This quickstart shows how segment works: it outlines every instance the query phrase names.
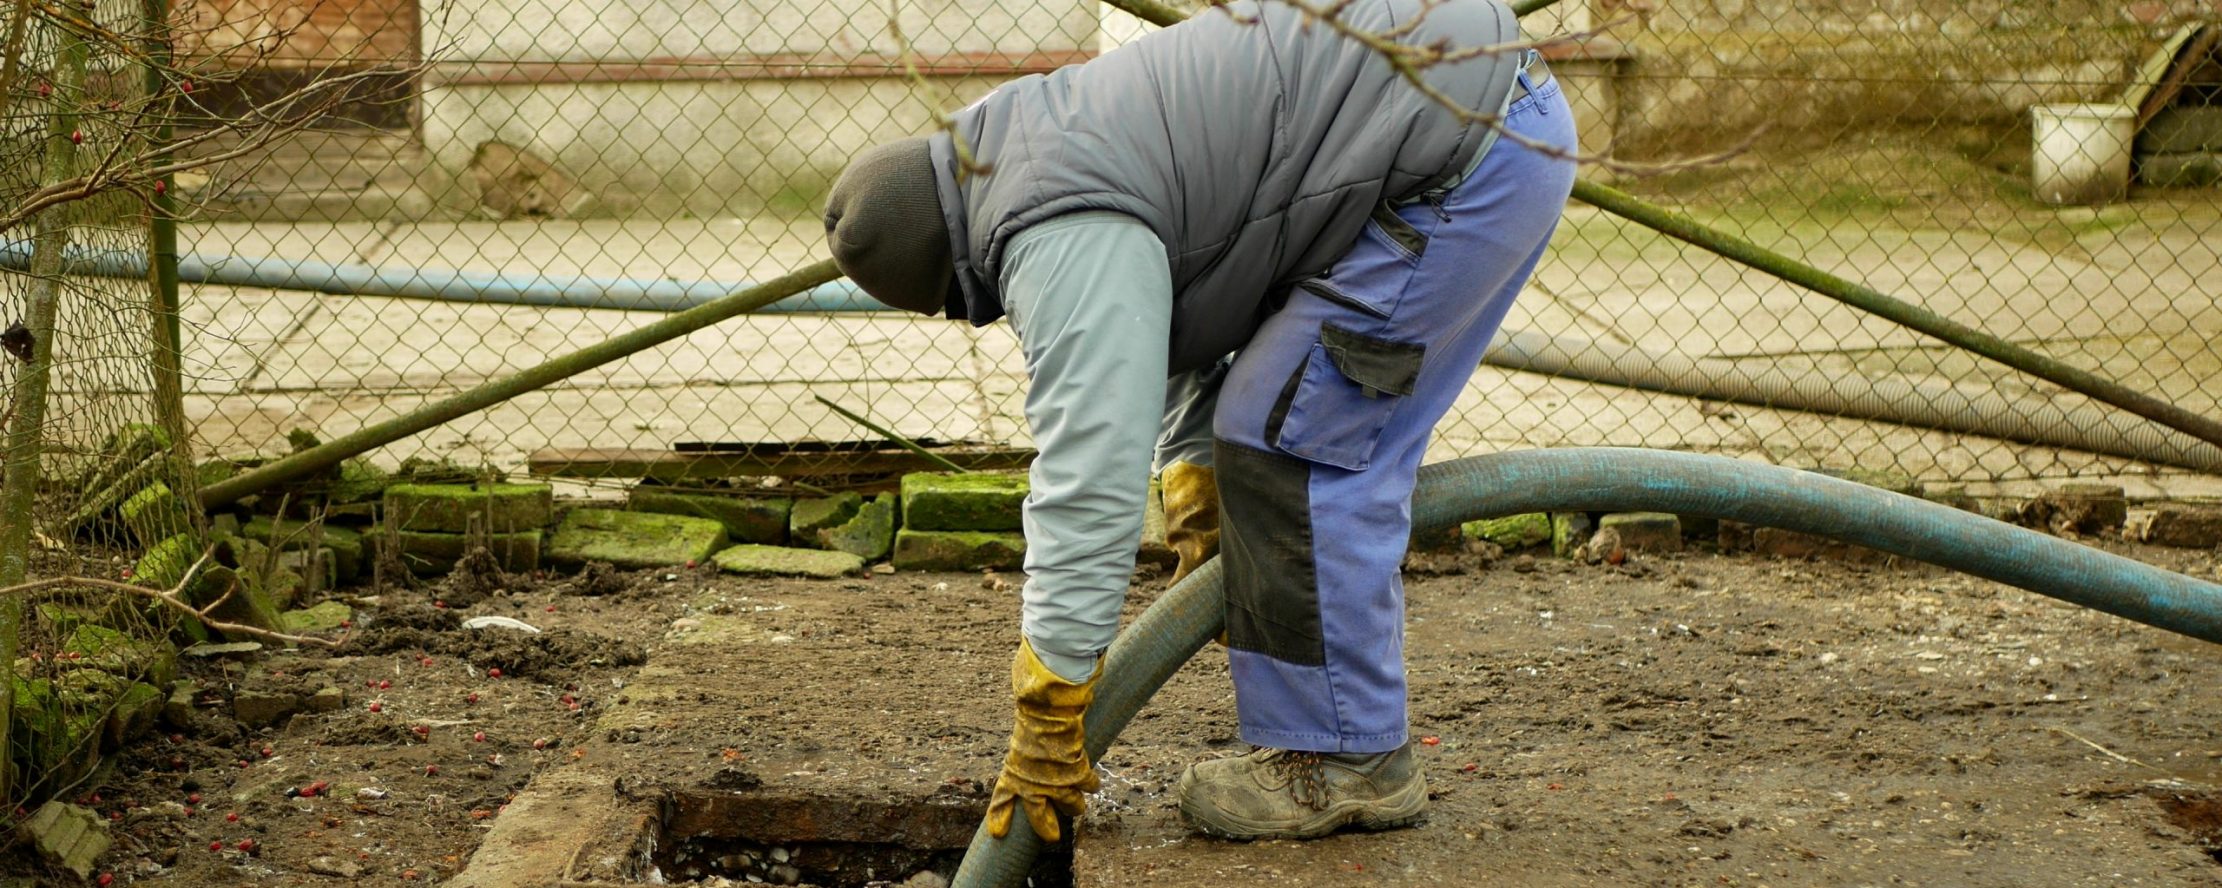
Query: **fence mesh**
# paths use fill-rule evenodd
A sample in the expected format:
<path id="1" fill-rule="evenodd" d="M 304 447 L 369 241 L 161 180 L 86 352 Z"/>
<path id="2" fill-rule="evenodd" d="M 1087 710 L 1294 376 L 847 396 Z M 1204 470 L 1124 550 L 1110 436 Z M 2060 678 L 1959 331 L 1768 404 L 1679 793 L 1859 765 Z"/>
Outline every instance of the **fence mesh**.
<path id="1" fill-rule="evenodd" d="M 180 234 L 191 266 L 261 276 L 184 288 L 189 412 L 203 448 L 271 452 L 297 426 L 331 439 L 660 317 L 607 307 L 657 287 L 709 292 L 771 277 L 822 257 L 822 192 L 854 151 L 919 131 L 1006 79 L 1086 60 L 1145 30 L 1136 20 L 1089 0 L 977 0 L 948 4 L 805 0 L 628 3 L 242 0 L 203 8 L 220 31 L 271 45 L 228 77 L 237 96 L 261 95 L 332 72 L 423 67 L 421 79 L 396 76 L 319 127 L 182 182 L 199 210 Z M 2222 206 L 2214 188 L 2222 88 L 2211 2 L 1802 3 L 1684 0 L 1644 8 L 1613 0 L 1566 0 L 1526 20 L 1532 35 L 1603 32 L 1545 48 L 1593 154 L 1639 165 L 1738 150 L 1657 176 L 1593 167 L 1587 174 L 1718 228 L 2075 366 L 2213 416 L 2222 270 Z M 1888 469 L 1929 480 L 1988 481 L 2177 470 L 2150 457 L 2187 448 L 2115 410 L 1578 202 L 1569 208 L 1535 281 L 1506 325 L 1508 343 L 1549 341 L 1580 372 L 1497 353 L 1440 429 L 1432 458 L 1525 447 L 1613 443 L 1705 451 L 1808 467 Z M 671 449 L 675 444 L 830 441 L 875 437 L 813 399 L 819 395 L 919 439 L 1024 447 L 1023 366 L 1011 332 L 887 314 L 778 314 L 726 322 L 381 449 L 378 461 L 430 457 L 560 473 L 586 471 L 581 448 Z M 2125 199 L 2089 206 L 2039 179 L 2101 180 L 2132 154 L 2136 173 Z M 2161 439 L 2156 451 L 2094 453 L 2068 418 L 2110 416 L 2098 437 Z M 576 307 L 500 304 L 505 292 L 556 289 Z M 346 273 L 354 290 L 440 296 L 406 299 L 308 292 Z M 2131 122 L 2070 106 L 2126 102 Z"/>

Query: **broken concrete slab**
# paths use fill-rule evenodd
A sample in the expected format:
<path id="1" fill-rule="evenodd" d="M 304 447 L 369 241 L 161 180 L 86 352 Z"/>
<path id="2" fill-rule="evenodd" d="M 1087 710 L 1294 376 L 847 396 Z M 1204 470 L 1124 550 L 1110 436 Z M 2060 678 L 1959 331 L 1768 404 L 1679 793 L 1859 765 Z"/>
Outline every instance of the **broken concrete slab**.
<path id="1" fill-rule="evenodd" d="M 347 691 L 335 686 L 326 686 L 320 688 L 304 701 L 304 708 L 309 712 L 325 713 L 343 710 L 347 705 Z"/>
<path id="2" fill-rule="evenodd" d="M 2165 546 L 2193 548 L 2212 548 L 2222 544 L 2222 508 L 2181 503 L 2163 503 L 2148 511 L 2141 511 L 2130 515 L 2124 529 L 2124 537 L 2133 541 Z"/>
<path id="3" fill-rule="evenodd" d="M 475 541 L 481 541 L 503 570 L 514 573 L 537 569 L 543 558 L 544 548 L 542 534 L 536 530 L 522 532 L 478 535 L 455 533 L 400 531 L 394 535 L 403 564 L 413 573 L 421 576 L 448 572 L 469 552 Z"/>
<path id="4" fill-rule="evenodd" d="M 575 509 L 567 514 L 548 540 L 545 552 L 546 561 L 560 566 L 578 567 L 594 561 L 604 561 L 621 568 L 678 567 L 686 563 L 706 561 L 729 541 L 722 523 L 704 518 L 602 509 Z"/>
<path id="5" fill-rule="evenodd" d="M 1617 534 L 1620 546 L 1629 551 L 1668 552 L 1682 549 L 1681 525 L 1678 516 L 1668 513 L 1646 512 L 1608 514 L 1599 519 L 1599 531 L 1614 530 Z"/>
<path id="6" fill-rule="evenodd" d="M 892 558 L 895 567 L 902 570 L 974 571 L 982 570 L 1017 570 L 1023 567 L 1025 540 L 1022 534 L 969 531 L 921 531 L 905 527 L 896 534 Z"/>
<path id="7" fill-rule="evenodd" d="M 140 584 L 155 588 L 171 588 L 184 579 L 185 574 L 202 554 L 202 546 L 196 537 L 191 534 L 181 533 L 164 539 L 146 550 L 133 568 L 133 580 Z"/>
<path id="8" fill-rule="evenodd" d="M 675 492 L 651 486 L 635 486 L 628 494 L 627 507 L 632 511 L 687 516 L 716 520 L 725 526 L 729 538 L 734 542 L 781 545 L 788 541 L 790 515 L 796 503 L 787 497 L 755 497 L 700 493 Z"/>
<path id="9" fill-rule="evenodd" d="M 746 544 L 720 549 L 712 558 L 722 571 L 748 576 L 802 577 L 828 579 L 862 573 L 865 563 L 862 557 L 846 552 Z"/>
<path id="10" fill-rule="evenodd" d="M 790 538 L 799 541 L 815 541 L 819 532 L 841 526 L 855 517 L 861 509 L 864 501 L 861 495 L 853 492 L 841 492 L 828 497 L 806 498 L 795 500 L 789 523 Z"/>
<path id="11" fill-rule="evenodd" d="M 904 476 L 901 483 L 903 528 L 923 531 L 1015 531 L 1022 528 L 1022 505 L 1028 493 L 1028 477 L 1017 473 L 913 473 Z"/>
<path id="12" fill-rule="evenodd" d="M 150 730 L 164 706 L 165 694 L 153 685 L 143 682 L 133 682 L 118 696 L 108 714 L 103 741 L 105 749 L 116 750 Z"/>
<path id="13" fill-rule="evenodd" d="M 110 845 L 106 824 L 94 810 L 50 800 L 38 809 L 25 824 L 24 829 L 42 858 L 55 867 L 72 872 L 80 879 L 90 879 L 97 859 Z"/>
<path id="14" fill-rule="evenodd" d="M 1461 529 L 1467 538 L 1485 540 L 1507 551 L 1512 551 L 1542 544 L 1552 539 L 1552 517 L 1545 513 L 1525 513 L 1514 515 L 1466 522 Z"/>
<path id="15" fill-rule="evenodd" d="M 486 533 L 505 534 L 541 529 L 553 518 L 552 488 L 545 484 L 409 484 L 395 484 L 384 489 L 383 508 L 387 521 L 403 531 L 461 533 L 472 530 L 476 521 Z"/>
<path id="16" fill-rule="evenodd" d="M 892 550 L 896 527 L 897 499 L 893 494 L 880 494 L 858 506 L 851 518 L 844 523 L 815 531 L 811 540 L 821 548 L 856 556 L 865 561 L 875 561 L 888 557 Z"/>
<path id="17" fill-rule="evenodd" d="M 338 630 L 353 619 L 352 609 L 343 602 L 328 600 L 306 608 L 287 611 L 281 614 L 281 622 L 288 634 L 312 634 Z"/>

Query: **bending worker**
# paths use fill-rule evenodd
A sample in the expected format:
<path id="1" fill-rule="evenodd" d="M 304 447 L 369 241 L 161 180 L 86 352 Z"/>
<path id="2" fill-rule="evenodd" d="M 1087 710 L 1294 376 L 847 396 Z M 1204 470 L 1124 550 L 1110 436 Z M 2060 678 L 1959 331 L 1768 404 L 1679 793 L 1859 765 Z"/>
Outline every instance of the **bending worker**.
<path id="1" fill-rule="evenodd" d="M 1219 552 L 1225 563 L 1227 643 L 1242 738 L 1259 750 L 1190 767 L 1178 784 L 1182 816 L 1203 833 L 1239 839 L 1319 836 L 1346 825 L 1380 830 L 1419 821 L 1427 789 L 1408 744 L 1401 577 L 1416 473 L 1432 429 L 1459 394 L 1549 239 L 1572 185 L 1575 136 L 1570 110 L 1534 51 L 1513 49 L 1419 69 L 1427 84 L 1474 113 L 1458 115 L 1410 84 L 1382 55 L 1274 0 L 1239 0 L 1084 63 L 1010 82 L 955 115 L 950 129 L 865 150 L 833 185 L 825 218 L 834 259 L 858 286 L 890 306 L 984 325 L 1007 316 L 1018 333 L 1031 382 L 1024 407 L 1038 451 L 1024 512 L 1027 578 L 1013 678 L 1017 717 L 1005 767 L 990 799 L 989 830 L 1005 836 L 1015 807 L 1050 842 L 1098 784 L 1080 730 L 1132 575 L 1154 455 L 1180 573 Z M 1415 46 L 1489 47 L 1520 41 L 1516 18 L 1496 0 L 1352 0 L 1340 20 Z"/>

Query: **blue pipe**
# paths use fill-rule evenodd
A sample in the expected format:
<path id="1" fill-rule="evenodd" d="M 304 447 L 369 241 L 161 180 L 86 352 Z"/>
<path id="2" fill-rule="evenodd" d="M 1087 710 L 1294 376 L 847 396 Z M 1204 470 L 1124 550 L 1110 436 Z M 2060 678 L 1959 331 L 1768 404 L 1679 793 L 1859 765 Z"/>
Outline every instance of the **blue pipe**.
<path id="1" fill-rule="evenodd" d="M 1644 449 L 1568 448 L 1475 456 L 1423 467 L 1412 503 L 1415 529 L 1435 532 L 1471 520 L 1540 511 L 1656 511 L 1721 518 L 1821 535 L 1969 573 L 2207 641 L 2222 642 L 2222 586 L 1931 502 L 1809 472 L 1712 456 Z M 1110 650 L 1085 725 L 1088 756 L 1096 761 L 1151 696 L 1224 625 L 1220 564 L 1214 559 L 1169 590 L 1122 632 Z M 1041 847 L 1021 809 L 1005 840 L 978 829 L 953 884 L 954 888 L 1021 886 Z"/>
<path id="2" fill-rule="evenodd" d="M 680 312 L 750 287 L 749 283 L 537 274 L 529 277 L 436 268 L 385 269 L 361 263 L 340 264 L 270 257 L 214 256 L 196 253 L 179 256 L 178 279 L 188 283 L 307 291 L 340 296 L 375 296 L 531 306 L 670 312 Z M 757 313 L 879 312 L 896 310 L 873 299 L 844 278 L 757 309 Z M 144 253 L 74 249 L 65 255 L 64 272 L 78 275 L 142 279 L 147 275 Z M 28 241 L 0 243 L 0 267 L 27 271 L 31 252 Z"/>

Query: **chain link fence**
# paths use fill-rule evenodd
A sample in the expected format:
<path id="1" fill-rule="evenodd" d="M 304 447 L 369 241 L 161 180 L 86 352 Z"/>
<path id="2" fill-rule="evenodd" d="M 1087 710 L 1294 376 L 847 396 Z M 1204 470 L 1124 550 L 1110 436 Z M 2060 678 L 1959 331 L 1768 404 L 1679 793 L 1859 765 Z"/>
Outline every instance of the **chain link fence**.
<path id="1" fill-rule="evenodd" d="M 186 408 L 203 451 L 271 453 L 297 427 L 333 438 L 660 318 L 627 305 L 697 301 L 820 259 L 822 193 L 855 150 L 932 128 L 935 117 L 1013 78 L 1087 60 L 1146 30 L 1136 19 L 1090 0 L 975 0 L 954 4 L 812 0 L 608 3 L 526 0 L 457 4 L 428 0 L 237 0 L 202 10 L 244 43 L 273 34 L 268 51 L 228 71 L 231 93 L 247 98 L 335 71 L 408 70 L 303 134 L 180 181 L 195 210 L 180 232 L 189 280 L 183 291 Z M 2222 141 L 2222 77 L 2214 2 L 1841 2 L 1566 0 L 1526 19 L 1532 36 L 1583 35 L 1544 48 L 1578 113 L 1587 154 L 1672 169 L 1649 176 L 1593 164 L 1586 174 L 1708 225 L 2206 416 L 2222 415 L 2211 380 L 2222 361 L 2222 205 L 2212 180 Z M 1494 354 L 1440 430 L 1431 459 L 1513 448 L 1605 444 L 1697 450 L 1807 467 L 1884 469 L 1932 481 L 1979 482 L 2172 472 L 2218 464 L 2185 437 L 1577 201 Z M 916 439 L 1024 448 L 1023 365 L 1011 332 L 891 314 L 763 312 L 720 324 L 382 448 L 379 462 L 425 457 L 566 476 L 608 475 L 679 445 L 784 447 L 877 438 L 817 400 L 822 397 Z M 2123 199 L 2044 192 L 2038 178 L 2091 166 L 2100 181 L 2127 161 L 2133 176 Z M 2111 111 L 2056 107 L 2123 103 L 2129 126 Z"/>

